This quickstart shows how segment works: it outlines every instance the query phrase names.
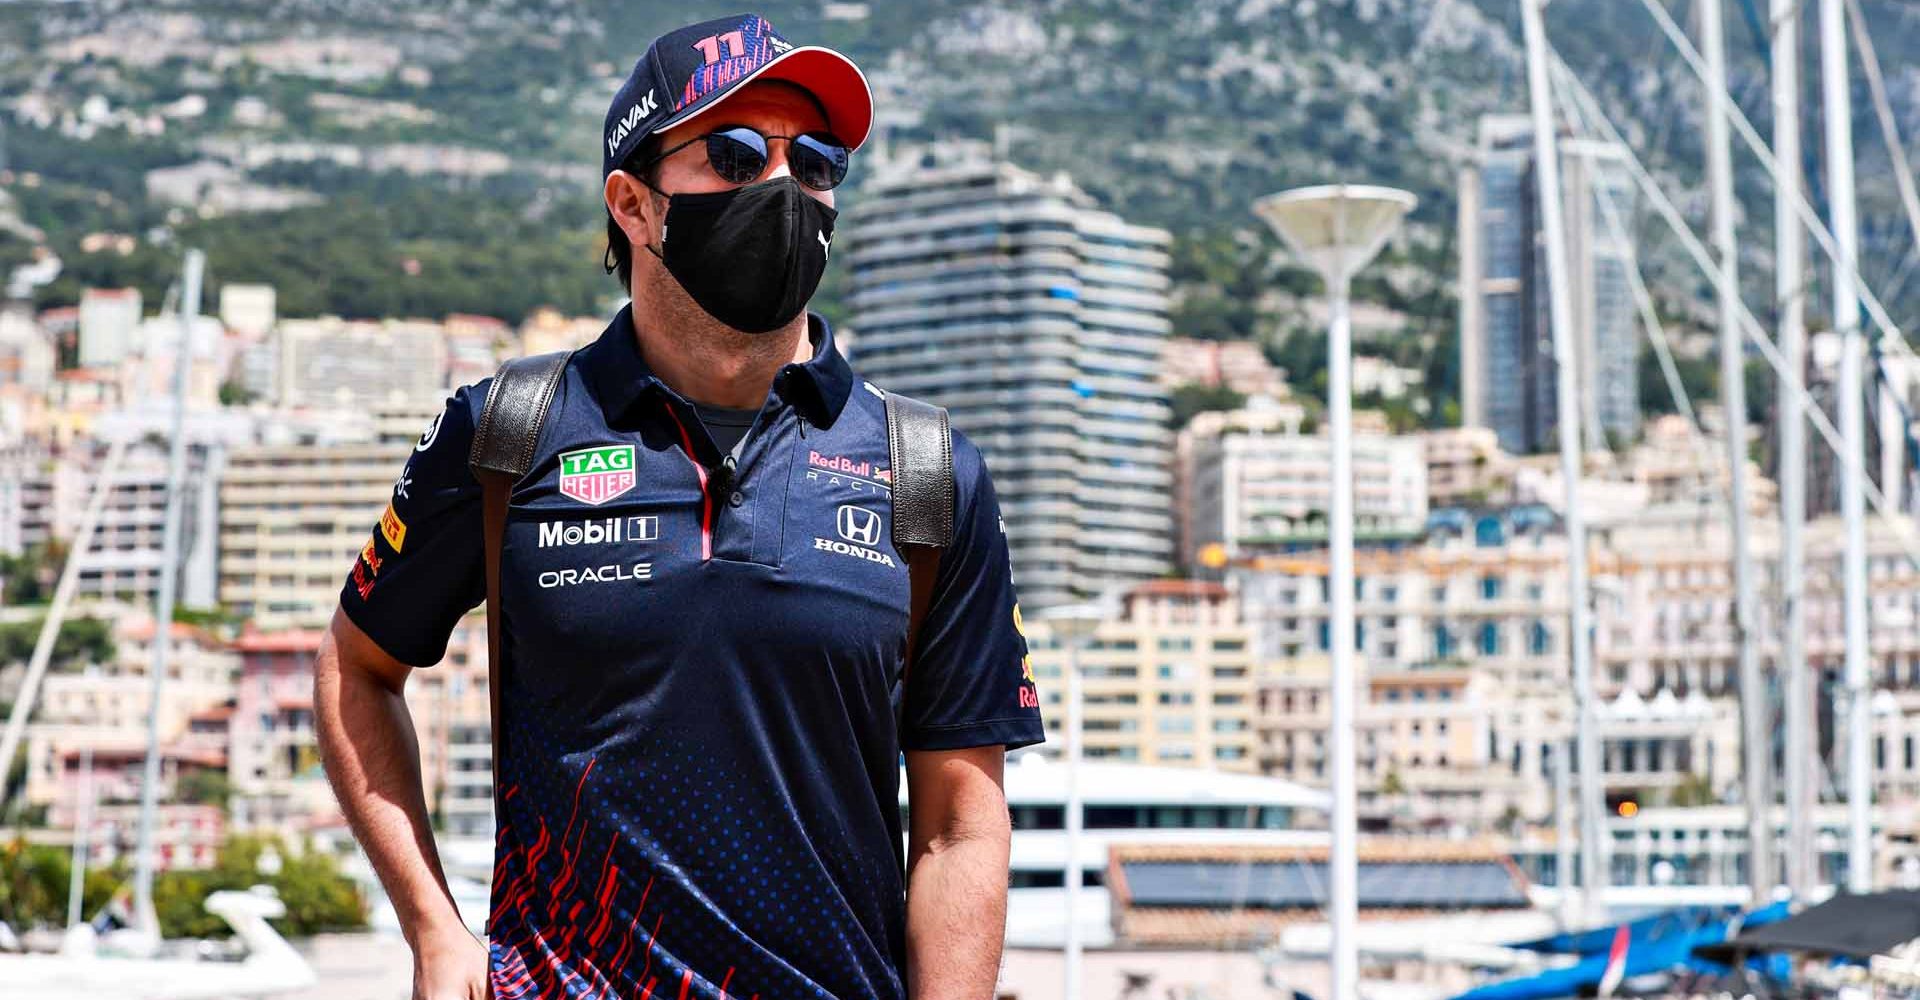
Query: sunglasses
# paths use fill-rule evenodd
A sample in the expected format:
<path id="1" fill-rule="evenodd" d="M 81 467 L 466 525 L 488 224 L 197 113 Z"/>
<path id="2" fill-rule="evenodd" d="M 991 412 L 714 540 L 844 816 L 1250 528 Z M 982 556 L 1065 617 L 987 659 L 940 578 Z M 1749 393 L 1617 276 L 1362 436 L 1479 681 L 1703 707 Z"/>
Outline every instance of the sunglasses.
<path id="1" fill-rule="evenodd" d="M 704 142 L 709 165 L 720 178 L 732 184 L 747 184 L 759 178 L 769 163 L 769 142 L 782 139 L 788 142 L 788 163 L 794 177 L 807 187 L 820 191 L 830 190 L 845 180 L 851 151 L 828 132 L 811 132 L 796 136 L 765 135 L 750 127 L 732 126 L 691 138 L 662 152 L 644 163 L 644 169 L 695 143 Z"/>

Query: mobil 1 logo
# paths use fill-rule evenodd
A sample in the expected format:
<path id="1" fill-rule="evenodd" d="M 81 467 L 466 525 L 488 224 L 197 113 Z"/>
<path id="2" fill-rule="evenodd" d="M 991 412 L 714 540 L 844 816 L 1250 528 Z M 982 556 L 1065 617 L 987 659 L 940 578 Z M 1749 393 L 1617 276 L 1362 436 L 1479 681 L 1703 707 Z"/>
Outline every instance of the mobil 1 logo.
<path id="1" fill-rule="evenodd" d="M 658 539 L 658 517 L 651 515 L 638 516 L 618 516 L 576 521 L 550 521 L 538 525 L 538 547 L 547 548 L 654 541 Z"/>

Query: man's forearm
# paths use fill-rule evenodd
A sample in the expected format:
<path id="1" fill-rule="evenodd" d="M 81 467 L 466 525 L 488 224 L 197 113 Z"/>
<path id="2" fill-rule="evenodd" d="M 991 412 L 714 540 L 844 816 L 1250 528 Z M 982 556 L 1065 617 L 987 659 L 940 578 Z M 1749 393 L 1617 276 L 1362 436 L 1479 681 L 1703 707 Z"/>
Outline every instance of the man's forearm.
<path id="1" fill-rule="evenodd" d="M 317 726 L 325 770 L 347 820 L 391 900 L 406 938 L 417 949 L 425 937 L 465 931 L 438 858 L 423 793 L 416 736 L 402 693 L 363 672 L 343 668 L 329 638 L 316 665 L 315 700 Z"/>
<path id="2" fill-rule="evenodd" d="M 908 995 L 914 1000 L 993 1000 L 1005 934 L 1010 827 L 1001 827 L 950 840 L 935 839 L 915 853 L 909 869 L 907 907 Z"/>

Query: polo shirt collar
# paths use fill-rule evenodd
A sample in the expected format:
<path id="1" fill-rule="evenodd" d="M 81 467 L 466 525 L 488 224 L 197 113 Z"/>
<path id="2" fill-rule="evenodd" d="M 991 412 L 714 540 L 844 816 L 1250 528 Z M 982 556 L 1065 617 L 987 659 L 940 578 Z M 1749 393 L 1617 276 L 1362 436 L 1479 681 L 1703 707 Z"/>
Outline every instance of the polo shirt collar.
<path id="1" fill-rule="evenodd" d="M 853 387 L 853 371 L 834 343 L 830 324 L 819 313 L 808 313 L 812 358 L 805 362 L 790 363 L 782 367 L 774 387 L 784 401 L 800 410 L 815 426 L 830 427 L 842 412 Z M 591 349 L 590 375 L 609 420 L 623 416 L 645 396 L 657 391 L 677 396 L 650 368 L 640 352 L 630 305 L 623 306 Z"/>

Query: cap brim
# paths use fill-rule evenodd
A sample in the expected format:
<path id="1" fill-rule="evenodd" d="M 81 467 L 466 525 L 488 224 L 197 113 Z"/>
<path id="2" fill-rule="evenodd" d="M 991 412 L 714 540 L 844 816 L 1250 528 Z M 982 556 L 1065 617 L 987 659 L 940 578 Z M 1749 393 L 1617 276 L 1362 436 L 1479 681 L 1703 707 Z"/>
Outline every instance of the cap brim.
<path id="1" fill-rule="evenodd" d="M 873 118 L 873 103 L 871 90 L 863 73 L 850 59 L 834 50 L 815 46 L 795 47 L 771 60 L 752 73 L 688 106 L 653 129 L 654 135 L 701 117 L 724 103 L 727 97 L 755 79 L 783 80 L 804 88 L 820 102 L 826 112 L 829 130 L 852 150 L 861 147 L 870 135 Z"/>

